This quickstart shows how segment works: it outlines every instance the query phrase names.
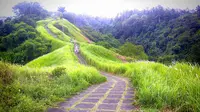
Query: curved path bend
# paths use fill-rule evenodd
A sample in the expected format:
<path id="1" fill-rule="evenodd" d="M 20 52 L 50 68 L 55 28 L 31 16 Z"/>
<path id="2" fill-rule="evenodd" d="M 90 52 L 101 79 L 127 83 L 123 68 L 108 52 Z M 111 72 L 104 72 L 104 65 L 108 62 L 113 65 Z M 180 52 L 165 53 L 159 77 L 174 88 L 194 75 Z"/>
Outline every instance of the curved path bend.
<path id="1" fill-rule="evenodd" d="M 127 78 L 123 78 L 116 76 L 103 72 L 100 73 L 105 76 L 107 78 L 107 82 L 98 85 L 94 85 L 72 97 L 72 98 L 66 100 L 66 101 L 59 103 L 57 108 L 50 108 L 46 111 L 48 112 L 131 112 L 137 109 L 131 104 L 133 103 L 134 93 L 130 83 Z M 79 52 L 74 53 L 76 54 L 81 64 L 86 64 L 86 62 Z M 74 49 L 77 45 L 75 42 L 74 44 Z"/>

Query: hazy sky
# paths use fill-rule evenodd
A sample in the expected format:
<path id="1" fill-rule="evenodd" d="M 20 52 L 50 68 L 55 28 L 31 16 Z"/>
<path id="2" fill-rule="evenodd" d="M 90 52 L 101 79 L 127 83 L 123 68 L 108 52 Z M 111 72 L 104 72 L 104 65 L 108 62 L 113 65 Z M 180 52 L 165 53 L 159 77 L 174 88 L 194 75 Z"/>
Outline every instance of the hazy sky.
<path id="1" fill-rule="evenodd" d="M 56 11 L 58 6 L 65 6 L 67 11 L 74 12 L 80 14 L 85 14 L 95 16 L 112 17 L 116 16 L 116 14 L 123 11 L 124 10 L 135 9 L 139 9 L 139 10 L 147 8 L 151 8 L 158 5 L 161 5 L 165 7 L 174 8 L 187 9 L 185 8 L 193 9 L 198 5 L 200 5 L 200 0 L 25 0 L 28 1 L 36 1 L 40 3 L 46 9 L 50 11 Z M 18 3 L 21 2 L 26 1 L 24 0 L 0 0 L 0 16 L 8 16 L 13 15 L 12 11 L 12 7 Z"/>

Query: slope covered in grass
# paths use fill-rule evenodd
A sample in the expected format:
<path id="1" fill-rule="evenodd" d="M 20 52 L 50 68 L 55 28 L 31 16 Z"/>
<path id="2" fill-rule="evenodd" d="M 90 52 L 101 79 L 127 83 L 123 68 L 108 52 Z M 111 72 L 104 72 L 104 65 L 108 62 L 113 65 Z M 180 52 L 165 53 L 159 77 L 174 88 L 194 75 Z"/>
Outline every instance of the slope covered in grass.
<path id="1" fill-rule="evenodd" d="M 61 47 L 65 46 L 65 42 L 61 40 L 54 37 L 50 34 L 48 32 L 45 28 L 45 25 L 52 21 L 51 19 L 46 19 L 48 20 L 42 20 L 37 22 L 37 28 L 36 26 L 37 31 L 41 34 L 42 37 L 46 39 L 51 41 L 52 49 L 52 51 Z"/>
<path id="2" fill-rule="evenodd" d="M 72 37 L 76 40 L 80 42 L 90 42 L 81 32 L 81 30 L 74 25 L 68 21 L 64 19 L 60 20 L 62 19 L 56 21 L 57 25 L 62 26 L 66 29 L 67 29 L 68 33 L 69 33 L 68 36 Z"/>
<path id="3" fill-rule="evenodd" d="M 3 93 L 0 98 L 0 111 L 14 111 L 33 112 L 44 111 L 47 107 L 54 106 L 55 102 L 58 102 L 70 97 L 80 91 L 87 88 L 88 86 L 106 81 L 106 78 L 99 73 L 95 68 L 91 67 L 84 66 L 79 63 L 77 58 L 73 52 L 73 44 L 60 39 L 56 38 L 49 34 L 45 27 L 46 22 L 47 24 L 51 20 L 45 20 L 37 22 L 37 30 L 41 33 L 42 37 L 50 40 L 54 51 L 48 54 L 42 56 L 30 62 L 25 66 L 15 65 L 7 64 L 9 63 L 0 62 L 0 86 Z M 55 35 L 59 36 L 58 34 Z"/>
<path id="4" fill-rule="evenodd" d="M 80 51 L 82 55 L 86 60 L 88 63 L 96 67 L 101 70 L 108 71 L 106 72 L 121 73 L 125 73 L 126 69 L 127 69 L 123 64 L 121 60 L 117 58 L 117 54 L 112 51 L 105 48 L 101 46 L 90 44 L 91 45 L 87 44 L 80 44 L 81 48 L 80 46 Z"/>
<path id="5" fill-rule="evenodd" d="M 124 64 L 119 61 L 114 57 L 114 53 L 110 51 L 95 45 L 91 45 L 81 44 L 81 54 L 84 56 L 88 63 L 102 70 L 109 72 L 120 74 L 124 76 L 129 77 L 135 87 L 137 92 L 136 97 L 138 104 L 146 108 L 165 109 L 169 109 L 175 111 L 191 111 L 193 112 L 200 111 L 200 78 L 199 80 L 200 74 L 200 67 L 196 65 L 192 65 L 185 63 L 177 63 L 173 65 L 169 66 L 164 65 L 159 63 L 145 61 L 141 61 L 129 63 L 124 63 Z"/>
<path id="6" fill-rule="evenodd" d="M 76 57 L 74 53 L 73 55 L 73 45 L 71 43 L 67 43 L 66 46 L 65 46 L 50 53 L 46 55 L 44 55 L 28 63 L 26 66 L 33 67 L 40 67 L 38 68 L 45 67 L 51 67 L 56 66 L 67 65 L 71 65 L 69 64 L 73 65 L 78 63 L 78 59 Z"/>
<path id="7" fill-rule="evenodd" d="M 66 33 L 64 33 L 55 27 L 54 24 L 58 21 L 55 20 L 51 20 L 53 21 L 49 22 L 47 26 L 50 30 L 50 31 L 56 35 L 58 39 L 62 40 L 63 41 L 69 42 L 71 38 L 70 36 L 66 35 L 64 34 Z"/>

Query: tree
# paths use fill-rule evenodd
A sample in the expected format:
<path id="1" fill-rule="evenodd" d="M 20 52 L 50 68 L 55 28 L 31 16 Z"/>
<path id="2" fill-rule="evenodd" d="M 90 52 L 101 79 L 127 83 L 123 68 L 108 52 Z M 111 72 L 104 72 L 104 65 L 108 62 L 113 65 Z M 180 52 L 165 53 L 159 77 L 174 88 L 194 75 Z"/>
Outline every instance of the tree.
<path id="1" fill-rule="evenodd" d="M 43 7 L 37 2 L 22 2 L 20 3 L 19 3 L 13 7 L 13 9 L 14 13 L 18 16 L 26 16 L 31 17 L 35 19 L 43 19 L 47 17 L 48 15 L 48 14 L 47 10 L 43 9 Z"/>
<path id="2" fill-rule="evenodd" d="M 199 4 L 196 8 L 197 14 L 200 19 L 200 8 Z"/>
<path id="3" fill-rule="evenodd" d="M 119 53 L 126 56 L 133 57 L 137 59 L 145 59 L 143 60 L 148 59 L 148 56 L 145 54 L 143 46 L 139 45 L 135 45 L 129 42 L 127 42 L 119 48 Z"/>
<path id="4" fill-rule="evenodd" d="M 61 14 L 61 19 L 63 16 L 64 11 L 65 13 L 65 7 L 58 7 L 58 11 L 61 12 L 62 16 Z"/>
<path id="5" fill-rule="evenodd" d="M 3 24 L 3 20 L 0 20 L 0 28 Z"/>

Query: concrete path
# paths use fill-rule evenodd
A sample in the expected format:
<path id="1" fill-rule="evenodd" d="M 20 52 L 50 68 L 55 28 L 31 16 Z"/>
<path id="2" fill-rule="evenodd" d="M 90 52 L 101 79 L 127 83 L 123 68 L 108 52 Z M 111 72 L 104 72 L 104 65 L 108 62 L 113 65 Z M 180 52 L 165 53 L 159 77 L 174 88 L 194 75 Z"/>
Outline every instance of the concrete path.
<path id="1" fill-rule="evenodd" d="M 48 112 L 127 112 L 135 110 L 136 108 L 132 105 L 133 101 L 134 93 L 132 88 L 130 85 L 128 80 L 123 78 L 121 78 L 105 73 L 102 72 L 103 75 L 106 76 L 108 81 L 99 85 L 95 85 L 90 87 L 86 90 L 65 101 L 58 104 L 59 108 L 54 108 L 48 109 Z"/>

